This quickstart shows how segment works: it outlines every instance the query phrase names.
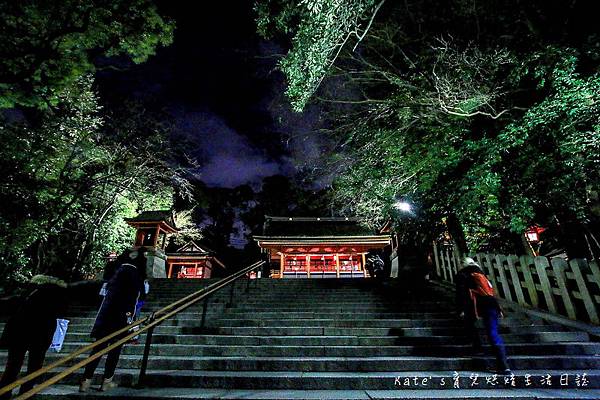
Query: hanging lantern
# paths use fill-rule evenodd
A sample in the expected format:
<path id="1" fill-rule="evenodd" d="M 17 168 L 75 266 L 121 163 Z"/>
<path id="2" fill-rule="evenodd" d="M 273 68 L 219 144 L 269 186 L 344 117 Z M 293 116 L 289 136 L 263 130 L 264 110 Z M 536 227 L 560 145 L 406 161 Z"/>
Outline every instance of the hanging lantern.
<path id="1" fill-rule="evenodd" d="M 539 236 L 542 232 L 546 230 L 547 229 L 537 226 L 533 226 L 529 228 L 528 228 L 525 233 L 526 237 L 529 242 L 536 243 L 540 241 Z"/>

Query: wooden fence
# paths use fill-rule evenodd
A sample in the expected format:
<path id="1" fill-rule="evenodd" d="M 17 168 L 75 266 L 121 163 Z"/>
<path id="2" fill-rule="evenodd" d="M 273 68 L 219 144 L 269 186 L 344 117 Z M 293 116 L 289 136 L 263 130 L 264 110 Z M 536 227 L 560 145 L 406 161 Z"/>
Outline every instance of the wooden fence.
<path id="1" fill-rule="evenodd" d="M 597 261 L 589 262 L 585 259 L 576 259 L 568 261 L 558 258 L 490 254 L 478 253 L 470 255 L 483 269 L 492 283 L 498 296 L 506 300 L 516 302 L 525 307 L 541 309 L 573 319 L 599 324 L 600 296 L 600 269 Z M 441 279 L 453 283 L 455 275 L 461 267 L 462 260 L 455 246 L 433 244 L 437 276 Z"/>

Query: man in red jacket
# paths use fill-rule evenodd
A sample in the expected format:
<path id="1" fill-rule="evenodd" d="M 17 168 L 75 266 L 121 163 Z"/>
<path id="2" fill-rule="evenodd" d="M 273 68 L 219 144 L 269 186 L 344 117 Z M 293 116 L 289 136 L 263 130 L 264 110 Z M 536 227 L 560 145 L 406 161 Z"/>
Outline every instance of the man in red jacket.
<path id="1" fill-rule="evenodd" d="M 464 320 L 466 330 L 472 341 L 475 352 L 481 351 L 481 344 L 475 324 L 477 319 L 482 319 L 489 342 L 493 349 L 496 360 L 496 372 L 503 374 L 511 374 L 507 359 L 504 342 L 498 332 L 499 318 L 503 316 L 501 308 L 495 296 L 492 285 L 479 265 L 471 258 L 466 257 L 463 262 L 463 267 L 456 275 L 456 287 L 457 305 L 459 314 Z"/>

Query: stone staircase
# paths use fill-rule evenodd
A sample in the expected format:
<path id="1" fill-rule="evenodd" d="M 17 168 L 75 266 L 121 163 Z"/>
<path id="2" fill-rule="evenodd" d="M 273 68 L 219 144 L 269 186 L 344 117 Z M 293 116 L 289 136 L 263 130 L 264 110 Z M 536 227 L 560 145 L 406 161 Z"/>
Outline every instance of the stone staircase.
<path id="1" fill-rule="evenodd" d="M 501 322 L 514 377 L 497 376 L 485 370 L 494 364 L 490 356 L 471 356 L 460 322 L 454 318 L 452 292 L 435 282 L 411 294 L 410 289 L 365 279 L 332 280 L 280 280 L 262 279 L 251 283 L 249 292 L 245 294 L 245 283 L 236 285 L 233 307 L 227 307 L 229 288 L 212 296 L 204 330 L 200 328 L 202 305 L 194 306 L 155 330 L 145 389 L 133 389 L 139 370 L 144 340 L 124 347 L 117 374 L 121 387 L 106 393 L 92 391 L 84 396 L 77 393 L 77 383 L 81 377 L 81 370 L 35 398 L 132 398 L 155 399 L 174 398 L 197 399 L 390 399 L 401 398 L 424 399 L 504 398 L 531 399 L 600 398 L 600 344 L 587 333 L 514 311 Z M 71 323 L 62 354 L 48 353 L 47 363 L 90 341 L 88 334 L 94 321 L 95 309 L 89 306 L 72 306 Z M 159 308 L 214 281 L 185 280 L 179 281 L 156 280 L 145 311 Z M 0 363 L 4 365 L 7 352 L 0 352 Z"/>

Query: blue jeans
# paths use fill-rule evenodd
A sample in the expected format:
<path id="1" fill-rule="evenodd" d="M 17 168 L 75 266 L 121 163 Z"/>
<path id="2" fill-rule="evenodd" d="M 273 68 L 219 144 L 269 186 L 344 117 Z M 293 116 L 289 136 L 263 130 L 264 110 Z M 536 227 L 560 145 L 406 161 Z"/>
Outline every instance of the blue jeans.
<path id="1" fill-rule="evenodd" d="M 497 308 L 487 308 L 481 310 L 481 314 L 488 339 L 494 351 L 494 354 L 496 358 L 496 368 L 501 371 L 509 369 L 504 342 L 498 331 L 500 314 Z"/>
<path id="2" fill-rule="evenodd" d="M 488 308 L 483 311 L 481 317 L 482 317 L 487 336 L 491 345 L 496 346 L 504 346 L 504 342 L 498 332 L 499 322 L 499 311 L 495 308 Z"/>
<path id="3" fill-rule="evenodd" d="M 488 340 L 493 349 L 496 360 L 496 368 L 501 371 L 509 369 L 504 342 L 498 331 L 499 325 L 499 310 L 494 307 L 482 307 L 479 311 L 480 317 L 482 318 Z M 475 324 L 475 319 L 467 318 L 465 321 L 467 328 L 467 333 L 472 337 L 473 344 L 476 349 L 480 348 L 480 342 L 478 333 Z"/>

